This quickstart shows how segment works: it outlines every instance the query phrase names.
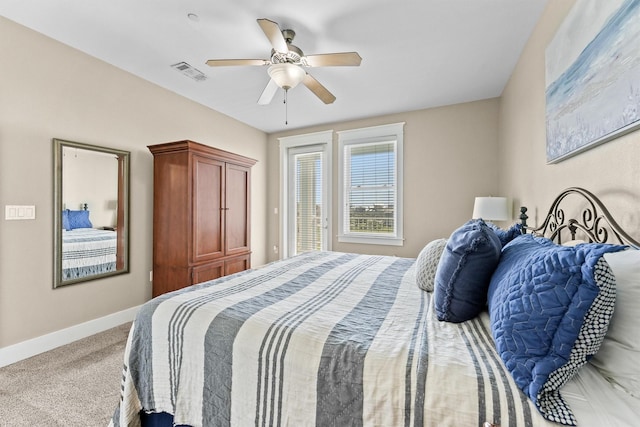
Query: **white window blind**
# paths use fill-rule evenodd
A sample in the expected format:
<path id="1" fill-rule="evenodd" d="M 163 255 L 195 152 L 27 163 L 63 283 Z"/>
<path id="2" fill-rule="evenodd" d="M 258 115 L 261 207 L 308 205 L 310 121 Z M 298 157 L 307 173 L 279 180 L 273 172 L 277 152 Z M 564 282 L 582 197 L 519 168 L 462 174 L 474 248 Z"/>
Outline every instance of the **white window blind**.
<path id="1" fill-rule="evenodd" d="M 322 250 L 322 180 L 323 160 L 321 151 L 295 155 L 295 164 L 296 230 L 296 253 L 318 250 Z"/>
<path id="2" fill-rule="evenodd" d="M 343 228 L 347 234 L 360 233 L 396 236 L 395 206 L 396 196 L 395 163 L 396 154 L 395 149 L 395 141 L 387 142 L 346 145 L 344 156 L 346 165 L 344 178 L 345 186 L 346 202 Z"/>

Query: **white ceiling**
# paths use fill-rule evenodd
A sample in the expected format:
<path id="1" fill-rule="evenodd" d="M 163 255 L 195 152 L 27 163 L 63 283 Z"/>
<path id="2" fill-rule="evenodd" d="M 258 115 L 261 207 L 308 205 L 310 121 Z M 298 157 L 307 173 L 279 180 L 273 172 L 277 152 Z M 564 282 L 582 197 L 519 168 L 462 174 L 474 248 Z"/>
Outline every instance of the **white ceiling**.
<path id="1" fill-rule="evenodd" d="M 26 26 L 140 77 L 268 133 L 284 130 L 490 98 L 500 95 L 533 28 L 548 0 L 271 0 L 1 0 L 0 15 Z M 261 106 L 256 103 L 269 79 L 266 67 L 209 67 L 204 62 L 209 59 L 269 59 L 271 46 L 257 23 L 256 18 L 267 18 L 295 31 L 294 44 L 309 54 L 357 51 L 363 59 L 360 67 L 333 67 L 311 68 L 306 70 L 338 98 L 333 104 L 325 105 L 301 84 L 288 94 L 288 122 L 286 126 L 282 89 L 269 106 Z M 207 80 L 198 82 L 169 67 L 184 60 L 207 76 Z M 187 14 L 197 14 L 197 20 L 190 19 Z"/>

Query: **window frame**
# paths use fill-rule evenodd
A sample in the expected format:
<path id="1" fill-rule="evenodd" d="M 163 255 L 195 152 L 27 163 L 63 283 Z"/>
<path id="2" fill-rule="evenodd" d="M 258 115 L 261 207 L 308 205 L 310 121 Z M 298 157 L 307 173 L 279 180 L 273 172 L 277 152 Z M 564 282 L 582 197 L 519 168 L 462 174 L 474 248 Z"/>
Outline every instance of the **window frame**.
<path id="1" fill-rule="evenodd" d="M 338 184 L 338 242 L 350 243 L 403 246 L 404 242 L 403 231 L 403 138 L 404 122 L 336 132 L 338 136 L 338 161 L 339 165 Z M 345 229 L 345 217 L 348 213 L 346 208 L 348 204 L 345 177 L 346 160 L 345 153 L 345 147 L 371 144 L 382 142 L 395 142 L 395 162 L 395 207 L 394 211 L 395 221 L 395 234 L 387 234 L 354 233 Z"/>

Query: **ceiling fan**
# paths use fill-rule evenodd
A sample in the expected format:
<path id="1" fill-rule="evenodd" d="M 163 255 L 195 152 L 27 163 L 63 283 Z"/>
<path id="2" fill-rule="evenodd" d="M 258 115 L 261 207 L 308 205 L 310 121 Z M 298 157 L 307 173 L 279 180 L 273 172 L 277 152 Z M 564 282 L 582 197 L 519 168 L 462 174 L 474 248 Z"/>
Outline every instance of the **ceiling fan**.
<path id="1" fill-rule="evenodd" d="M 304 67 L 335 66 L 359 66 L 362 59 L 357 52 L 348 52 L 312 55 L 304 55 L 301 49 L 291 43 L 295 36 L 295 32 L 290 29 L 281 30 L 277 23 L 267 19 L 256 19 L 259 25 L 271 43 L 272 47 L 270 59 L 212 59 L 205 62 L 210 66 L 269 66 L 268 73 L 271 79 L 263 91 L 258 101 L 259 105 L 265 105 L 270 103 L 278 88 L 283 88 L 285 92 L 301 83 L 304 85 L 326 104 L 334 103 L 336 97 L 313 77 L 305 71 Z"/>

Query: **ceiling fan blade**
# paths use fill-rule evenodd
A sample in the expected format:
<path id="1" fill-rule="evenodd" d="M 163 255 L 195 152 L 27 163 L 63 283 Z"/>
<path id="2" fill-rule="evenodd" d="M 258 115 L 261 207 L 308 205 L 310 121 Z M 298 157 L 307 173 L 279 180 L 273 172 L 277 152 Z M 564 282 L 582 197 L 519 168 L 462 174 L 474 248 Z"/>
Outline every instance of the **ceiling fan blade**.
<path id="1" fill-rule="evenodd" d="M 268 105 L 272 100 L 275 94 L 279 87 L 273 79 L 270 79 L 267 85 L 263 91 L 258 101 L 258 105 Z"/>
<path id="2" fill-rule="evenodd" d="M 286 41 L 278 24 L 270 20 L 262 18 L 256 20 L 269 40 L 271 44 L 275 51 L 282 53 L 287 53 L 289 50 Z"/>
<path id="3" fill-rule="evenodd" d="M 335 53 L 325 54 L 309 55 L 305 56 L 307 64 L 312 67 L 327 66 L 360 66 L 362 58 L 357 52 L 345 52 L 343 53 Z"/>
<path id="4" fill-rule="evenodd" d="M 336 97 L 314 78 L 310 74 L 306 74 L 302 82 L 305 86 L 309 89 L 322 101 L 326 104 L 330 104 L 335 101 Z"/>
<path id="5" fill-rule="evenodd" d="M 206 60 L 206 64 L 213 67 L 216 66 L 261 66 L 270 65 L 270 61 L 262 59 L 212 59 L 207 61 Z"/>

